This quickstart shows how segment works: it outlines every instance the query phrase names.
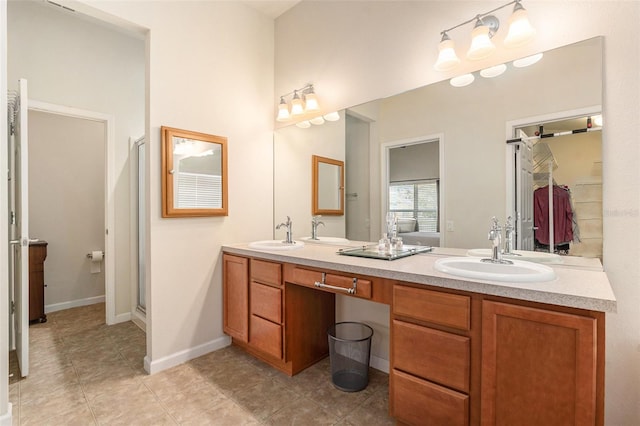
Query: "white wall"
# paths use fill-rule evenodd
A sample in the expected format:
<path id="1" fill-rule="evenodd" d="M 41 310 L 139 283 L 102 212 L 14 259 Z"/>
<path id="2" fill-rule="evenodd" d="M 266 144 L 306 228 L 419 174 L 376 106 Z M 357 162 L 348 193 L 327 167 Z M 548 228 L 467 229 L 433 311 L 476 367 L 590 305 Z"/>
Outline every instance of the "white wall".
<path id="1" fill-rule="evenodd" d="M 465 63 L 455 74 L 475 70 L 540 51 L 544 51 L 595 36 L 604 35 L 604 107 L 605 129 L 603 133 L 604 229 L 604 264 L 618 301 L 618 313 L 607 315 L 606 408 L 607 425 L 635 425 L 640 417 L 640 310 L 640 269 L 637 260 L 640 256 L 640 246 L 635 236 L 640 235 L 639 138 L 640 117 L 637 113 L 640 102 L 639 74 L 640 42 L 636 24 L 640 21 L 640 3 L 599 1 L 552 2 L 530 0 L 524 4 L 539 35 L 533 43 L 517 51 L 501 49 L 492 58 L 473 64 Z M 434 1 L 399 2 L 302 2 L 276 20 L 276 93 L 312 80 L 326 110 L 336 110 L 394 94 L 445 79 L 453 74 L 439 74 L 432 69 L 436 59 L 440 31 L 497 6 L 502 3 L 481 1 L 439 2 Z M 449 33 L 463 53 L 468 46 L 468 35 L 471 27 Z M 503 35 L 498 34 L 494 40 L 498 43 Z"/>
<path id="2" fill-rule="evenodd" d="M 147 83 L 146 107 L 148 195 L 147 342 L 147 368 L 155 372 L 229 343 L 222 331 L 222 264 L 220 256 L 220 244 L 272 238 L 273 216 L 272 177 L 273 131 L 273 20 L 238 2 L 85 2 L 72 4 L 76 9 L 146 30 Z M 229 213 L 227 217 L 161 219 L 160 186 L 160 129 L 162 125 L 228 137 Z"/>
<path id="3" fill-rule="evenodd" d="M 132 255 L 130 251 L 130 228 L 131 224 L 129 188 L 129 138 L 144 135 L 144 94 L 145 86 L 144 41 L 90 20 L 42 2 L 12 1 L 8 3 L 8 75 L 9 87 L 15 89 L 18 78 L 27 78 L 29 86 L 29 99 L 112 115 L 115 119 L 115 161 L 114 168 L 115 192 L 112 197 L 115 205 L 115 239 L 115 314 L 127 316 L 130 311 Z"/>
<path id="4" fill-rule="evenodd" d="M 45 307 L 47 312 L 71 307 L 73 303 L 90 302 L 105 295 L 105 272 L 101 261 L 99 273 L 91 273 L 91 260 L 85 256 L 93 250 L 104 251 L 105 139 L 105 123 L 37 111 L 29 111 L 29 231 L 32 238 L 45 239 L 48 243 L 45 270 Z"/>

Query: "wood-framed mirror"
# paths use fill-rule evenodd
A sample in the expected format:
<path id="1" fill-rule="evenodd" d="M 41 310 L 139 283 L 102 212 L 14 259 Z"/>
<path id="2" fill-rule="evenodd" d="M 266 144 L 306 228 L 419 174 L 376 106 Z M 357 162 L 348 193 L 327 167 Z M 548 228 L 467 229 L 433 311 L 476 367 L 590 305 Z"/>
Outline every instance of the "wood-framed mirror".
<path id="1" fill-rule="evenodd" d="M 344 161 L 313 155 L 312 158 L 312 215 L 344 215 Z"/>
<path id="2" fill-rule="evenodd" d="M 162 217 L 190 217 L 223 216 L 228 215 L 227 146 L 227 137 L 212 135 L 162 126 L 161 130 L 162 180 Z"/>

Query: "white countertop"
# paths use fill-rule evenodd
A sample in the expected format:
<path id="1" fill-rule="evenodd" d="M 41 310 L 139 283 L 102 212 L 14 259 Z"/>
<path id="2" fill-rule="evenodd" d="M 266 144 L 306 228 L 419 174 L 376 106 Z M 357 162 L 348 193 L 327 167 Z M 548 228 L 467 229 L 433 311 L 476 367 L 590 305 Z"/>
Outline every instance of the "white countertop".
<path id="1" fill-rule="evenodd" d="M 608 279 L 598 259 L 567 257 L 564 263 L 559 265 L 550 265 L 555 271 L 557 278 L 551 281 L 532 283 L 510 283 L 482 280 L 463 279 L 435 270 L 434 263 L 438 258 L 465 255 L 466 249 L 435 248 L 431 253 L 419 254 L 391 261 L 339 255 L 337 251 L 343 246 L 307 243 L 302 249 L 283 251 L 273 251 L 252 249 L 246 244 L 237 244 L 223 245 L 223 252 L 319 268 L 324 268 L 342 272 L 365 275 L 439 287 L 523 300 L 604 312 L 616 312 L 616 301 Z"/>

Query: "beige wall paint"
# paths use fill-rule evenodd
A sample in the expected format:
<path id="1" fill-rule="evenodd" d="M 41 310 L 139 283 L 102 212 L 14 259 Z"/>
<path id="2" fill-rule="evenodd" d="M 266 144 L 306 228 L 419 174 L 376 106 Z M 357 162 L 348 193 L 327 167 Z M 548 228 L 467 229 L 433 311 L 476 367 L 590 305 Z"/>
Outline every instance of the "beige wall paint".
<path id="1" fill-rule="evenodd" d="M 280 190 L 274 195 L 275 211 L 274 219 L 276 224 L 286 221 L 286 217 L 290 216 L 293 222 L 293 238 L 311 237 L 312 197 L 312 155 L 339 160 L 345 162 L 345 117 L 341 112 L 341 120 L 333 122 L 326 122 L 322 125 L 305 129 L 292 126 L 276 131 L 274 135 L 274 187 Z M 326 236 L 345 237 L 345 215 L 336 216 L 326 215 L 320 219 L 325 224 L 318 227 L 318 236 Z M 285 235 L 283 228 L 275 232 L 275 239 L 284 239 Z"/>
<path id="2" fill-rule="evenodd" d="M 637 260 L 640 256 L 640 246 L 635 236 L 640 235 L 639 171 L 637 164 L 640 159 L 638 130 L 640 119 L 637 113 L 640 102 L 640 38 L 636 30 L 640 17 L 640 3 L 631 1 L 585 1 L 565 2 L 527 1 L 525 6 L 538 33 L 533 43 L 517 51 L 501 49 L 491 58 L 478 63 L 466 63 L 455 73 L 462 73 L 600 35 L 604 35 L 604 101 L 605 130 L 603 134 L 604 228 L 604 261 L 606 271 L 618 300 L 618 313 L 607 315 L 606 424 L 615 425 L 635 424 L 640 418 L 640 301 L 640 270 Z M 312 81 L 320 100 L 328 110 L 345 108 L 445 79 L 453 74 L 439 74 L 431 68 L 436 59 L 440 31 L 500 4 L 495 2 L 477 1 L 444 2 L 425 1 L 417 2 L 302 2 L 276 20 L 276 92 L 280 93 L 303 82 Z M 462 53 L 467 50 L 470 28 L 450 33 Z M 496 43 L 504 35 L 496 35 Z M 312 15 L 313 20 L 303 18 Z"/>
<path id="3" fill-rule="evenodd" d="M 90 2 L 74 3 L 75 9 L 140 28 L 146 33 L 147 57 L 147 84 L 146 107 L 148 195 L 147 342 L 150 371 L 157 371 L 227 344 L 229 340 L 222 331 L 222 276 L 220 250 L 221 244 L 272 238 L 273 217 L 272 164 L 273 144 L 273 20 L 238 2 Z M 228 137 L 229 197 L 229 215 L 225 217 L 162 219 L 160 206 L 160 129 L 162 125 Z"/>
<path id="4" fill-rule="evenodd" d="M 90 302 L 105 294 L 105 276 L 103 263 L 99 273 L 90 273 L 91 262 L 85 255 L 94 250 L 104 251 L 105 196 L 105 123 L 36 111 L 29 111 L 29 228 L 31 237 L 47 240 L 45 306 L 47 311 L 63 309 L 74 303 Z"/>
<path id="5" fill-rule="evenodd" d="M 41 2 L 13 1 L 8 3 L 8 75 L 9 87 L 15 89 L 18 78 L 27 78 L 29 86 L 29 99 L 111 115 L 115 118 L 115 160 L 114 169 L 115 192 L 111 196 L 115 204 L 115 259 L 115 314 L 126 318 L 131 310 L 132 256 L 136 256 L 130 252 L 130 231 L 131 221 L 129 187 L 129 138 L 144 135 L 144 43 L 142 39 L 133 37 L 72 13 Z"/>

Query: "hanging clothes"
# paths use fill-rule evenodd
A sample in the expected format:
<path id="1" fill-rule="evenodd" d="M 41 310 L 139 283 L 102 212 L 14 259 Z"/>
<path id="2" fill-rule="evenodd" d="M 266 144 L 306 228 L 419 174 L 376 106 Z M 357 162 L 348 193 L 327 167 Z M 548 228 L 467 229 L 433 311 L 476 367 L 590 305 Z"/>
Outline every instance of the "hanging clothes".
<path id="1" fill-rule="evenodd" d="M 567 188 L 553 185 L 553 212 L 554 234 L 554 245 L 567 244 L 573 240 L 573 212 L 570 194 Z M 534 234 L 535 238 L 540 244 L 549 245 L 549 187 L 545 186 L 534 190 L 534 225 L 536 228 Z"/>

